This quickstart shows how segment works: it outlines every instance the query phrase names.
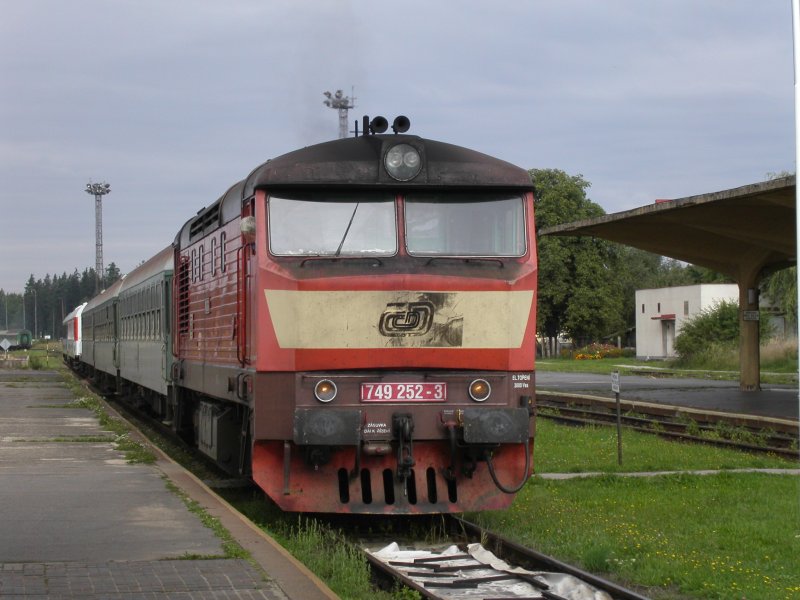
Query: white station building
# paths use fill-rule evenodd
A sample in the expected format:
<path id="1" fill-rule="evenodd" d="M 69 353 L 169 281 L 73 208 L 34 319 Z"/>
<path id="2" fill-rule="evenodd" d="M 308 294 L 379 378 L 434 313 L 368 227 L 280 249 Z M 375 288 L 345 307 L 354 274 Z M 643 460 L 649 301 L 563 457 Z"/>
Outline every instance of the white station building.
<path id="1" fill-rule="evenodd" d="M 675 357 L 674 342 L 684 323 L 704 310 L 710 309 L 719 302 L 728 301 L 739 303 L 739 292 L 737 284 L 699 284 L 687 286 L 638 290 L 635 295 L 636 317 L 636 346 L 637 358 L 643 359 L 652 358 Z"/>

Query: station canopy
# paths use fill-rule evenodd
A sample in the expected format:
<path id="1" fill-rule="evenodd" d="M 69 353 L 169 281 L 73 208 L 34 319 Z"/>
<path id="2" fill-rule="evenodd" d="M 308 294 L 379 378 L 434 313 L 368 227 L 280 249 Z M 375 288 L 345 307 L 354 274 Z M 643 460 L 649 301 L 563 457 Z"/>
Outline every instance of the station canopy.
<path id="1" fill-rule="evenodd" d="M 739 286 L 740 330 L 739 358 L 740 368 L 740 390 L 745 391 L 760 391 L 758 300 L 757 290 L 760 277 L 796 263 L 796 184 L 793 176 L 712 193 L 666 201 L 628 211 L 542 229 L 539 235 L 591 236 L 613 241 L 715 270 L 734 279 Z"/>
<path id="2" fill-rule="evenodd" d="M 762 274 L 796 264 L 795 176 L 791 176 L 717 192 L 665 201 L 627 211 L 541 229 L 539 235 L 592 236 L 612 241 L 715 270 L 740 281 L 743 271 L 755 267 Z"/>

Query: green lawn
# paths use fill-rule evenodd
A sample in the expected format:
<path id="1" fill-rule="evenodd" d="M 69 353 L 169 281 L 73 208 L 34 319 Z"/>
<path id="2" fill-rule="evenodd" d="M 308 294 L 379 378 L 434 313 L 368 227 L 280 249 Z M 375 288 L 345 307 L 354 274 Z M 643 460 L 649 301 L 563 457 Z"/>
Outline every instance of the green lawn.
<path id="1" fill-rule="evenodd" d="M 677 474 L 647 478 L 624 477 L 612 474 L 586 479 L 558 480 L 532 479 L 509 510 L 470 516 L 488 527 L 547 553 L 625 582 L 648 587 L 646 595 L 656 598 L 734 598 L 761 599 L 800 598 L 800 476 L 724 473 L 708 476 Z M 666 441 L 643 434 L 624 432 L 624 470 L 720 469 L 777 466 L 798 468 L 796 463 L 729 450 Z M 616 471 L 616 438 L 613 428 L 573 428 L 539 420 L 536 444 L 536 472 Z"/>

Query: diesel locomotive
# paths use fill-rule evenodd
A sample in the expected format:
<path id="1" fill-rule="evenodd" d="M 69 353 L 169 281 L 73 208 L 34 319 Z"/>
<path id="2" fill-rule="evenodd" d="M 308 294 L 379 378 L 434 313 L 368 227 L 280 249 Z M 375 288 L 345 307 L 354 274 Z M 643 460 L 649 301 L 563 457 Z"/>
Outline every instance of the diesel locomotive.
<path id="1" fill-rule="evenodd" d="M 228 472 L 248 476 L 286 511 L 409 514 L 499 509 L 508 506 L 533 470 L 535 321 L 537 279 L 533 187 L 527 171 L 469 149 L 407 134 L 409 120 L 398 116 L 389 134 L 386 118 L 364 119 L 362 135 L 314 145 L 268 160 L 184 224 L 172 243 L 80 309 L 80 353 L 69 358 L 101 383 L 144 405 Z"/>

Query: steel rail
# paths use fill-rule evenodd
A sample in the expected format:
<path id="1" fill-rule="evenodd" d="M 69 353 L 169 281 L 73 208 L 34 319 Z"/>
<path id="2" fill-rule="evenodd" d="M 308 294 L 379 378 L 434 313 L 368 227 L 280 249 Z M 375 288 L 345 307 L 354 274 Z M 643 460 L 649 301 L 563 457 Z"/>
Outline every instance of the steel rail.
<path id="1" fill-rule="evenodd" d="M 800 453 L 797 448 L 798 437 L 780 432 L 770 432 L 769 422 L 764 424 L 768 427 L 762 429 L 744 424 L 734 417 L 726 420 L 719 417 L 718 421 L 767 439 L 767 445 L 763 445 L 718 437 L 708 437 L 695 435 L 687 432 L 691 424 L 673 415 L 664 414 L 662 410 L 652 411 L 646 406 L 636 405 L 635 415 L 622 413 L 621 419 L 627 428 L 663 437 L 763 453 L 771 453 L 794 459 L 800 458 Z M 572 404 L 575 400 L 570 398 L 559 401 L 551 398 L 544 399 L 540 397 L 537 401 L 537 416 L 566 424 L 585 425 L 612 425 L 616 418 L 614 412 L 585 408 L 595 406 L 591 398 L 581 399 L 580 405 Z M 711 432 L 717 430 L 710 416 L 702 421 L 692 419 L 699 430 Z M 549 413 L 547 409 L 557 411 L 557 415 Z M 604 401 L 600 406 L 607 406 Z"/>

